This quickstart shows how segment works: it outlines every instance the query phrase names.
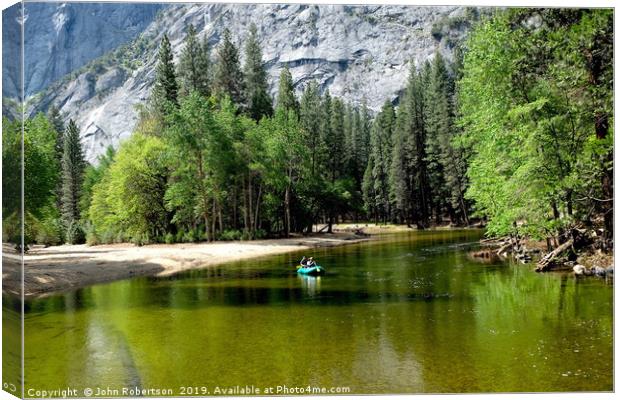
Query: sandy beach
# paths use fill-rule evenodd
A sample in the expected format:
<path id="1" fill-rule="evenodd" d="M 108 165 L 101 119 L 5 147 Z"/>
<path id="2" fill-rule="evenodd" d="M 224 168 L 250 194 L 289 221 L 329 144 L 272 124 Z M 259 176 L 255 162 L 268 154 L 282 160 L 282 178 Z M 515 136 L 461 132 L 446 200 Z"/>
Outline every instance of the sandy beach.
<path id="1" fill-rule="evenodd" d="M 92 246 L 82 245 L 67 245 L 48 247 L 33 247 L 24 258 L 25 267 L 24 292 L 25 297 L 34 297 L 50 293 L 73 289 L 99 283 L 125 279 L 140 276 L 164 276 L 195 268 L 202 268 L 229 262 L 263 256 L 287 253 L 311 248 L 336 246 L 370 240 L 351 233 L 337 233 L 285 239 L 274 239 L 243 242 L 227 242 L 180 244 L 161 244 L 138 247 L 131 244 L 119 244 Z M 3 292 L 20 294 L 21 278 L 19 258 L 5 247 L 3 257 Z"/>

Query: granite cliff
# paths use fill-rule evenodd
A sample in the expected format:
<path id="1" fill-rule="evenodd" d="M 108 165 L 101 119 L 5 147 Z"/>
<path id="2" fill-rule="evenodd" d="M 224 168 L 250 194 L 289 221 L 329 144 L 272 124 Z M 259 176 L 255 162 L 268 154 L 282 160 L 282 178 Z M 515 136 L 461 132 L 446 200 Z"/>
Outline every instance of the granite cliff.
<path id="1" fill-rule="evenodd" d="M 81 26 L 91 18 L 98 19 L 96 12 L 101 12 L 117 24 L 97 27 L 110 39 L 95 40 L 90 34 L 78 35 L 83 44 L 68 45 L 72 35 L 56 36 L 57 41 L 41 39 L 43 44 L 30 45 L 45 53 L 43 47 L 50 49 L 51 61 L 33 62 L 27 78 L 28 107 L 31 113 L 46 109 L 52 104 L 58 105 L 67 116 L 76 120 L 81 129 L 88 158 L 91 162 L 110 144 L 115 145 L 131 133 L 136 120 L 135 106 L 148 98 L 154 77 L 158 42 L 165 31 L 170 38 L 176 56 L 180 53 L 188 24 L 193 24 L 201 36 L 207 36 L 213 53 L 225 28 L 230 29 L 237 44 L 242 47 L 250 22 L 256 23 L 261 37 L 265 64 L 269 74 L 272 94 L 277 90 L 277 78 L 282 67 L 289 65 L 297 90 L 302 90 L 306 82 L 315 78 L 323 89 L 329 88 L 331 94 L 357 104 L 365 100 L 372 109 L 378 109 L 386 99 L 396 102 L 403 88 L 412 63 L 419 65 L 438 51 L 450 59 L 454 43 L 465 35 L 467 28 L 465 8 L 455 7 L 310 5 L 286 4 L 254 5 L 226 4 L 184 4 L 156 5 L 135 15 L 130 10 L 108 11 L 120 5 L 108 2 L 93 10 L 78 10 L 79 4 L 71 5 L 70 19 Z M 67 12 L 67 5 L 56 5 L 57 9 L 37 18 L 60 20 Z M 79 61 L 66 61 L 81 51 L 75 47 L 89 47 L 79 60 L 91 59 L 78 67 Z M 119 43 L 102 56 L 94 56 L 104 50 L 104 43 Z M 61 71 L 71 71 L 48 85 Z M 124 32 L 115 36 L 107 30 Z M 32 12 L 25 23 L 32 22 Z M 92 49 L 86 44 L 93 40 Z"/>

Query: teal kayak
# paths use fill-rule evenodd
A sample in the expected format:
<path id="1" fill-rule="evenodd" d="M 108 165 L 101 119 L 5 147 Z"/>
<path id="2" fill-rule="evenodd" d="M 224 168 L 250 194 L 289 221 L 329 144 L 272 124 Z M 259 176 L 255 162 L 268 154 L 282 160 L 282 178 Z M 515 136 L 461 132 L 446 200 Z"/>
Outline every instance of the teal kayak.
<path id="1" fill-rule="evenodd" d="M 318 266 L 308 267 L 298 267 L 297 272 L 300 274 L 316 276 L 318 275 L 322 275 L 325 273 L 325 269 L 323 267 L 316 265 Z"/>

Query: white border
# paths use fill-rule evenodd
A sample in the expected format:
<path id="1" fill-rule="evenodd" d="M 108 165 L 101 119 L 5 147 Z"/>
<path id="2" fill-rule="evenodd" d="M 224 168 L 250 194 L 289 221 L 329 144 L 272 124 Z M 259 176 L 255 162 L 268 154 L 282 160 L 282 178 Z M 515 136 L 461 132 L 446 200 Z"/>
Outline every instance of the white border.
<path id="1" fill-rule="evenodd" d="M 612 0 L 566 0 L 562 1 L 552 0 L 531 0 L 509 1 L 504 2 L 485 0 L 470 1 L 460 0 L 429 1 L 417 0 L 391 0 L 385 1 L 377 0 L 373 1 L 351 0 L 316 0 L 262 1 L 250 0 L 212 1 L 208 0 L 194 1 L 170 0 L 165 3 L 229 3 L 250 4 L 273 3 L 330 4 L 344 4 L 357 5 L 362 4 L 438 6 L 443 5 L 452 5 L 490 7 L 535 7 L 616 8 L 616 2 Z M 615 393 L 568 393 L 536 394 L 488 394 L 428 395 L 381 395 L 371 396 L 375 399 L 405 399 L 409 398 L 435 400 L 471 399 L 479 396 L 489 400 L 500 399 L 560 399 L 564 400 L 585 399 L 590 399 L 594 400 L 616 398 Z M 617 104 L 616 100 L 617 88 L 618 64 L 614 58 L 614 115 L 617 116 Z M 615 342 L 616 337 L 614 333 L 614 388 L 617 383 L 618 371 L 615 367 L 619 352 Z M 618 314 L 615 304 L 617 286 L 614 286 L 614 332 L 617 332 L 618 322 Z M 0 0 L 0 9 L 4 9 L 18 2 L 9 0 Z M 5 392 L 0 390 L 0 400 L 7 400 L 17 398 Z M 129 2 L 158 3 L 157 1 L 147 0 L 133 0 L 131 1 L 102 1 L 106 2 Z M 617 32 L 619 13 L 614 9 L 614 32 Z M 619 228 L 620 213 L 614 213 L 614 226 Z M 334 399 L 334 396 L 310 396 L 315 399 Z M 352 396 L 338 396 L 342 398 L 362 398 L 368 396 L 354 395 Z M 614 182 L 617 182 L 618 167 L 614 169 Z M 619 190 L 616 184 L 613 197 L 617 198 Z M 614 240 L 614 254 L 617 254 L 617 240 Z M 226 397 L 230 399 L 247 399 L 250 397 Z M 292 397 L 288 396 L 280 398 L 289 399 L 298 399 L 301 397 Z M 614 34 L 614 57 L 616 53 L 616 42 Z M 64 2 L 53 0 L 42 0 L 46 2 Z M 614 164 L 617 165 L 616 153 L 614 155 Z M 22 302 L 22 325 L 23 323 L 23 300 Z M 0 57 L 0 71 L 2 64 L 2 57 Z M 0 53 L 2 49 L 2 43 L 0 39 Z M 2 83 L 0 78 L 0 94 L 2 87 Z M 3 324 L 0 318 L 0 331 Z M 22 355 L 23 353 L 23 338 L 22 334 Z M 0 36 L 3 29 L 0 25 Z M 614 150 L 617 144 L 614 139 Z M 0 351 L 0 367 L 2 357 Z M 2 146 L 0 141 L 0 151 Z"/>

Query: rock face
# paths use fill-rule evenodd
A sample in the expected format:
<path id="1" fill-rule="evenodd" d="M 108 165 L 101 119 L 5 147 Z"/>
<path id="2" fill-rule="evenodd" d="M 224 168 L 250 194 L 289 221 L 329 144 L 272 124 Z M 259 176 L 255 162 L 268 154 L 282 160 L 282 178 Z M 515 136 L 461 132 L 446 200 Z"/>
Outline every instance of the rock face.
<path id="1" fill-rule="evenodd" d="M 45 89 L 49 84 L 82 66 L 97 57 L 136 37 L 152 22 L 158 11 L 166 6 L 161 4 L 121 3 L 62 3 L 26 2 L 24 6 L 25 21 L 24 30 L 24 54 L 25 94 L 31 95 Z M 4 91 L 3 97 L 16 97 L 19 92 L 19 76 L 3 67 L 3 74 L 13 78 Z M 11 30 L 10 37 L 6 37 L 3 44 L 11 46 L 19 45 L 14 36 L 20 37 L 20 32 Z M 17 4 L 6 10 L 7 18 L 14 18 L 21 4 Z"/>
<path id="2" fill-rule="evenodd" d="M 67 116 L 76 120 L 81 129 L 88 158 L 92 162 L 109 144 L 116 145 L 131 133 L 136 121 L 135 105 L 143 102 L 148 98 L 155 73 L 157 46 L 164 32 L 170 37 L 175 56 L 179 56 L 187 27 L 191 23 L 196 27 L 200 37 L 207 36 L 213 55 L 225 27 L 230 29 L 243 57 L 243 41 L 252 22 L 256 24 L 261 38 L 264 58 L 270 79 L 271 91 L 275 96 L 278 76 L 282 67 L 288 64 L 299 92 L 309 80 L 316 79 L 323 90 L 329 87 L 330 93 L 358 105 L 365 99 L 371 108 L 377 110 L 387 100 L 396 102 L 405 85 L 406 79 L 412 65 L 419 65 L 439 51 L 449 59 L 453 55 L 448 40 L 436 40 L 430 32 L 436 22 L 464 14 L 464 9 L 456 7 L 305 5 L 175 4 L 167 7 L 148 25 L 131 45 L 102 61 L 96 60 L 54 84 L 30 101 L 30 111 L 44 109 L 56 103 Z M 33 69 L 30 88 L 39 87 L 57 72 L 56 60 L 66 60 L 79 51 L 59 45 L 52 53 L 59 53 L 53 62 L 42 62 Z M 69 18 L 75 21 L 87 21 L 89 11 L 78 10 L 79 4 L 74 4 Z M 66 6 L 56 6 L 57 10 L 48 12 L 50 19 L 67 14 Z M 463 37 L 466 28 L 459 27 L 453 35 Z M 137 31 L 142 24 L 135 21 L 127 26 Z M 94 47 L 102 47 L 101 41 L 91 37 Z M 126 11 L 109 14 L 121 19 Z M 108 25 L 102 32 L 111 30 Z M 107 6 L 120 7 L 112 3 Z"/>

